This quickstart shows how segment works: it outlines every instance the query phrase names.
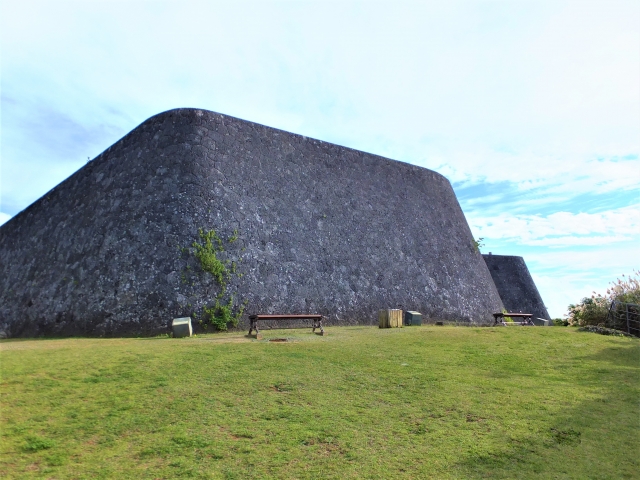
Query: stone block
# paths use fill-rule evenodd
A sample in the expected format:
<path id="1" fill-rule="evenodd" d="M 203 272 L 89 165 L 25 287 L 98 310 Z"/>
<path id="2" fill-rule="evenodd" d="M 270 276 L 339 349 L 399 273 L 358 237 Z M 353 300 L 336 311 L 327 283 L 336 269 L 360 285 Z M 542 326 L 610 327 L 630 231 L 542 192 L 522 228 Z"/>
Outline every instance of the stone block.
<path id="1" fill-rule="evenodd" d="M 188 337 L 192 336 L 192 326 L 190 317 L 174 318 L 172 322 L 172 328 L 174 338 Z"/>
<path id="2" fill-rule="evenodd" d="M 405 325 L 410 326 L 422 325 L 422 315 L 420 312 L 412 311 L 409 311 L 405 312 Z"/>
<path id="3" fill-rule="evenodd" d="M 552 321 L 546 319 L 538 318 L 533 318 L 533 321 L 534 325 L 539 326 L 552 326 Z"/>

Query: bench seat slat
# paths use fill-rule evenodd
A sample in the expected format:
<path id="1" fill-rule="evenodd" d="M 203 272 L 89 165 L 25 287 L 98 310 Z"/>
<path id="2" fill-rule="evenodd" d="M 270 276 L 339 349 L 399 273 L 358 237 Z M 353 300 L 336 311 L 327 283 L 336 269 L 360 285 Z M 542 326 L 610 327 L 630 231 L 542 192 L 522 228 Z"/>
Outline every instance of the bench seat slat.
<path id="1" fill-rule="evenodd" d="M 320 329 L 320 334 L 324 335 L 324 330 L 322 325 L 323 315 L 317 314 L 255 314 L 249 316 L 250 322 L 249 336 L 254 329 L 257 337 L 259 332 L 258 327 L 258 321 L 262 321 L 271 320 L 275 321 L 282 320 L 313 320 L 312 331 L 313 333 L 317 328 Z"/>
<path id="2" fill-rule="evenodd" d="M 502 325 L 508 324 L 504 320 L 505 317 L 521 318 L 524 320 L 521 322 L 513 322 L 514 324 L 523 325 L 534 325 L 531 319 L 533 315 L 528 313 L 512 312 L 499 312 L 497 313 L 493 313 L 494 319 L 494 326 L 498 325 L 500 321 Z"/>

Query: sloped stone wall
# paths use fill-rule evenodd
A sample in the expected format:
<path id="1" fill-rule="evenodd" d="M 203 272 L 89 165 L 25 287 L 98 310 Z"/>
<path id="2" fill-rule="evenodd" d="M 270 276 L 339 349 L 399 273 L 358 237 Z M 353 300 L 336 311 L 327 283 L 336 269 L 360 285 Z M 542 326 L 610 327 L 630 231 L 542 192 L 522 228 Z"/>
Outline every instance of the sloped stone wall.
<path id="1" fill-rule="evenodd" d="M 509 256 L 486 254 L 483 257 L 488 267 L 506 310 L 512 312 L 531 313 L 535 317 L 550 320 L 549 314 L 523 258 L 518 256 Z"/>
<path id="2" fill-rule="evenodd" d="M 420 311 L 428 318 L 484 323 L 503 306 L 482 257 L 474 248 L 471 233 L 448 180 L 433 171 L 207 111 L 180 108 L 160 114 L 148 120 L 0 228 L 0 328 L 11 336 L 62 335 L 151 335 L 168 331 L 171 319 L 197 313 L 217 295 L 216 285 L 196 271 L 197 267 L 183 249 L 198 239 L 198 229 L 214 229 L 225 239 L 237 229 L 239 237 L 225 253 L 227 260 L 240 260 L 239 273 L 228 286 L 237 303 L 247 301 L 246 313 L 323 313 L 335 324 L 375 324 L 377 309 L 398 307 Z"/>

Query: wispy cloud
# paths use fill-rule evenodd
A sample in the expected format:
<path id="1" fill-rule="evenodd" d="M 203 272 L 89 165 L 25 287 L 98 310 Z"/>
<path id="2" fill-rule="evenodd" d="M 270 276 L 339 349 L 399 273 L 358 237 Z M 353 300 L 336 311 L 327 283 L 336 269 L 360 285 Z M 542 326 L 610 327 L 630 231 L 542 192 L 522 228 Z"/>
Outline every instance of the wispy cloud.
<path id="1" fill-rule="evenodd" d="M 495 216 L 486 217 L 476 216 L 471 217 L 469 221 L 477 236 L 489 239 L 509 239 L 522 245 L 539 246 L 600 245 L 629 240 L 637 236 L 640 232 L 640 204 L 599 213 L 583 213 L 557 212 L 546 216 L 538 215 L 514 215 L 506 212 Z"/>
<path id="2" fill-rule="evenodd" d="M 640 161 L 635 153 L 638 147 L 632 150 L 618 153 L 610 157 L 597 156 L 593 154 L 581 155 L 573 153 L 562 155 L 538 155 L 527 152 L 512 153 L 493 151 L 478 152 L 466 155 L 452 154 L 447 157 L 440 155 L 437 160 L 428 162 L 432 168 L 436 169 L 453 181 L 464 186 L 482 183 L 497 184 L 503 182 L 520 192 L 544 191 L 546 199 L 552 196 L 579 195 L 584 192 L 600 194 L 621 190 L 637 190 L 640 182 Z"/>
<path id="3" fill-rule="evenodd" d="M 529 241 L 526 245 L 535 246 L 562 247 L 573 246 L 586 246 L 609 245 L 613 243 L 618 243 L 632 240 L 633 236 L 625 236 L 621 235 L 611 236 L 604 235 L 600 236 L 591 236 L 587 237 L 583 236 L 573 236 L 549 237 L 542 239 Z"/>

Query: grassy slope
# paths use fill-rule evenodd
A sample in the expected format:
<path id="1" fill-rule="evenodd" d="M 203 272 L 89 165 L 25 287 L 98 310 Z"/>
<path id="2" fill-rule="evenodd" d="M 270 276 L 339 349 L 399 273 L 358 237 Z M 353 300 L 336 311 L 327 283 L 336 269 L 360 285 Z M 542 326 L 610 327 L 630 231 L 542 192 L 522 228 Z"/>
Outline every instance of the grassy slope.
<path id="1" fill-rule="evenodd" d="M 286 336 L 295 341 L 284 343 L 246 340 L 236 333 L 184 339 L 89 339 L 9 341 L 0 342 L 1 356 L 2 425 L 0 475 L 4 478 L 404 478 L 638 478 L 640 442 L 640 346 L 637 339 L 607 337 L 566 328 L 488 328 L 422 327 L 382 330 L 368 327 L 330 328 L 328 337 L 317 337 L 304 330 L 269 332 L 265 337 Z"/>

